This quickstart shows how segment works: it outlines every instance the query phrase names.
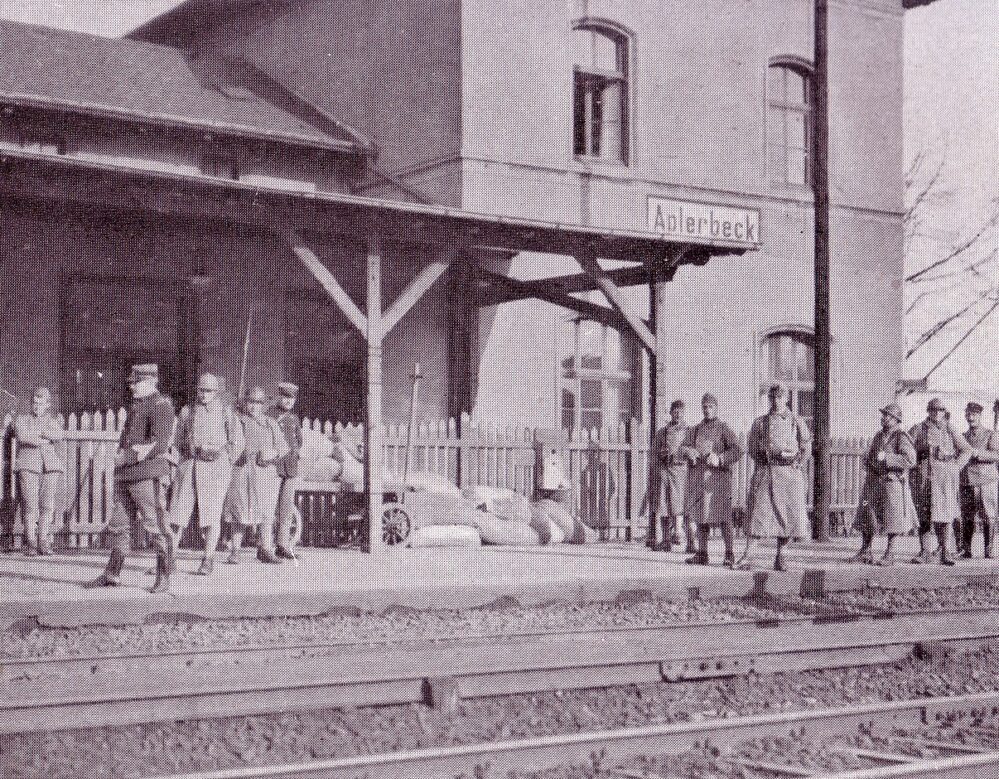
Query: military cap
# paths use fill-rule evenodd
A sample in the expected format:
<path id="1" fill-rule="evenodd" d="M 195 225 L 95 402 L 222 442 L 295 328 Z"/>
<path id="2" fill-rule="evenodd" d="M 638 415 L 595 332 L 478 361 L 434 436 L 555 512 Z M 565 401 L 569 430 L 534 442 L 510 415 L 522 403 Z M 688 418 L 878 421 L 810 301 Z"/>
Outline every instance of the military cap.
<path id="1" fill-rule="evenodd" d="M 681 399 L 677 399 L 672 402 L 670 406 L 670 411 L 680 408 L 685 408 L 685 402 Z"/>
<path id="2" fill-rule="evenodd" d="M 893 402 L 880 409 L 880 413 L 881 413 L 894 419 L 898 422 L 902 422 L 902 411 L 900 405 Z"/>
<path id="3" fill-rule="evenodd" d="M 705 393 L 702 398 L 702 405 L 710 403 L 711 404 L 718 405 L 717 399 L 715 395 L 711 393 Z"/>
<path id="4" fill-rule="evenodd" d="M 939 398 L 934 398 L 929 401 L 927 407 L 927 411 L 930 412 L 939 410 L 942 411 L 947 411 L 946 407 L 943 403 Z"/>
<path id="5" fill-rule="evenodd" d="M 773 382 L 768 389 L 768 397 L 773 397 L 778 395 L 785 396 L 788 394 L 788 388 L 785 384 L 778 382 Z"/>
<path id="6" fill-rule="evenodd" d="M 198 387 L 199 390 L 203 389 L 213 391 L 220 391 L 222 388 L 222 382 L 220 378 L 210 373 L 205 373 L 199 378 Z"/>
<path id="7" fill-rule="evenodd" d="M 966 412 L 978 413 L 982 413 L 984 410 L 984 406 L 974 401 L 970 401 L 966 406 Z"/>
<path id="8" fill-rule="evenodd" d="M 298 394 L 299 388 L 295 383 L 285 381 L 278 384 L 278 391 L 281 396 L 292 398 L 296 398 Z"/>
<path id="9" fill-rule="evenodd" d="M 51 398 L 51 391 L 46 387 L 39 387 L 34 390 L 32 398 L 36 399 L 49 401 Z"/>
<path id="10" fill-rule="evenodd" d="M 135 383 L 147 379 L 159 379 L 158 365 L 151 363 L 145 364 L 137 364 L 132 366 L 130 377 L 128 378 L 129 383 Z"/>
<path id="11" fill-rule="evenodd" d="M 246 395 L 244 399 L 245 402 L 268 402 L 269 397 L 264 389 L 258 386 L 252 388 Z"/>

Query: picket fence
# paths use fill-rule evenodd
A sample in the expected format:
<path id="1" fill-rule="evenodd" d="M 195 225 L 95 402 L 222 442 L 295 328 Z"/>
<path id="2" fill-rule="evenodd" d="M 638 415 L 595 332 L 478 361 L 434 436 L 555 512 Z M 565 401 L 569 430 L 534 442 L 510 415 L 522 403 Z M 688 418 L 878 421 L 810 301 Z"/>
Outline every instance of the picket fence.
<path id="1" fill-rule="evenodd" d="M 602 528 L 604 538 L 632 538 L 640 534 L 644 519 L 649 455 L 649 431 L 647 425 L 636 421 L 598 430 L 556 431 L 471 423 L 468 418 L 416 425 L 412 434 L 411 470 L 443 476 L 460 487 L 477 486 L 505 487 L 531 497 L 535 487 L 536 441 L 552 442 L 560 450 L 571 489 L 569 499 L 573 511 L 592 527 Z M 61 446 L 67 466 L 58 501 L 63 521 L 57 520 L 57 542 L 62 546 L 87 547 L 103 544 L 102 533 L 113 505 L 113 461 L 125 415 L 124 410 L 64 417 L 66 440 Z M 859 439 L 840 439 L 832 442 L 832 499 L 835 527 L 844 528 L 849 524 L 845 519 L 856 505 L 863 477 L 862 459 L 867 443 Z M 10 416 L 0 426 L 0 516 L 5 544 L 19 545 L 21 530 L 12 465 L 16 449 Z M 388 425 L 384 431 L 384 465 L 391 474 L 403 474 L 408 434 L 406 425 Z M 743 511 L 751 467 L 744 456 L 732 473 L 736 513 Z M 302 428 L 330 436 L 341 434 L 363 435 L 361 427 L 318 420 L 304 420 Z M 333 543 L 326 534 L 310 533 L 306 526 L 305 542 L 315 544 Z M 135 526 L 136 535 L 142 544 L 144 534 Z"/>

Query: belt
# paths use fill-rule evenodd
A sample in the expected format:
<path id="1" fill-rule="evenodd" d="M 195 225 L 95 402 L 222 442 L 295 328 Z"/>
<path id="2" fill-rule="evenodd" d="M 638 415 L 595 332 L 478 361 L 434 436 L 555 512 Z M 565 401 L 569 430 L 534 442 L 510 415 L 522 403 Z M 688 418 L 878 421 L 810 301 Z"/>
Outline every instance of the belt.
<path id="1" fill-rule="evenodd" d="M 787 457 L 780 455 L 772 455 L 769 462 L 774 465 L 791 465 L 796 463 L 796 456 Z"/>

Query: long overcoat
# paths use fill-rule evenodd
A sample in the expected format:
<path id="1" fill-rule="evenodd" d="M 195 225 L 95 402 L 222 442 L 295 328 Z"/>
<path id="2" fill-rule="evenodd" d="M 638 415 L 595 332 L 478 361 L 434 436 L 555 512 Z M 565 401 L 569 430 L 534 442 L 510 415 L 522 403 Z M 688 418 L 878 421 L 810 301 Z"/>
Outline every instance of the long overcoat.
<path id="1" fill-rule="evenodd" d="M 929 524 L 951 523 L 961 517 L 959 497 L 960 472 L 970 461 L 973 451 L 963 435 L 956 431 L 948 421 L 939 425 L 928 418 L 909 430 L 917 455 L 917 464 L 910 474 L 912 494 L 917 514 L 924 532 Z"/>
<path id="2" fill-rule="evenodd" d="M 862 533 L 874 535 L 880 531 L 889 534 L 908 534 L 916 525 L 916 514 L 908 481 L 909 470 L 916 464 L 917 458 L 913 441 L 906 431 L 897 427 L 887 431 L 881 430 L 875 435 L 865 455 L 864 461 L 866 472 L 855 519 L 854 527 Z M 879 452 L 884 452 L 885 456 L 883 460 L 878 459 Z"/>
<path id="3" fill-rule="evenodd" d="M 660 516 L 674 517 L 682 515 L 686 512 L 686 504 L 688 473 L 688 461 L 681 449 L 689 429 L 686 424 L 670 422 L 656 433 L 653 450 L 657 459 L 652 470 L 653 480 L 650 489 Z"/>
<path id="4" fill-rule="evenodd" d="M 702 421 L 688 431 L 682 451 L 692 462 L 689 468 L 687 482 L 687 512 L 690 518 L 699 525 L 714 526 L 730 523 L 732 519 L 732 479 L 731 468 L 742 457 L 742 450 L 734 433 L 727 424 L 717 419 Z M 712 453 L 719 457 L 718 466 L 708 466 L 707 457 Z"/>
<path id="5" fill-rule="evenodd" d="M 246 525 L 266 524 L 274 521 L 281 485 L 281 480 L 276 463 L 290 451 L 283 431 L 277 421 L 267 416 L 255 417 L 245 413 L 240 416 L 245 442 L 244 455 L 239 458 L 233 471 L 232 484 L 227 500 L 226 516 Z M 270 463 L 263 465 L 258 464 L 258 455 Z"/>
<path id="6" fill-rule="evenodd" d="M 748 439 L 749 454 L 754 462 L 754 470 L 750 482 L 747 507 L 749 515 L 750 535 L 757 538 L 768 537 L 802 539 L 810 536 L 806 502 L 804 466 L 809 456 L 811 436 L 806 421 L 786 408 L 783 412 L 771 412 L 755 420 L 751 428 Z"/>

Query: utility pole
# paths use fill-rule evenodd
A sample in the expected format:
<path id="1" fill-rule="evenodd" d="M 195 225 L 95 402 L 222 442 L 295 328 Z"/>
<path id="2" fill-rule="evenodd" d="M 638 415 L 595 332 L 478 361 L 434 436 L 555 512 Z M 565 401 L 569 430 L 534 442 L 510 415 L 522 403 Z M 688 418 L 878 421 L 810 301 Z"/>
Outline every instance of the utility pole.
<path id="1" fill-rule="evenodd" d="M 828 140 L 829 134 L 828 79 L 828 0 L 814 0 L 814 81 L 813 150 L 814 164 L 812 173 L 814 194 L 814 368 L 815 377 L 814 414 L 814 468 L 813 501 L 819 541 L 829 541 L 830 479 L 830 410 L 831 388 L 830 373 L 831 349 L 829 277 L 830 273 Z"/>

